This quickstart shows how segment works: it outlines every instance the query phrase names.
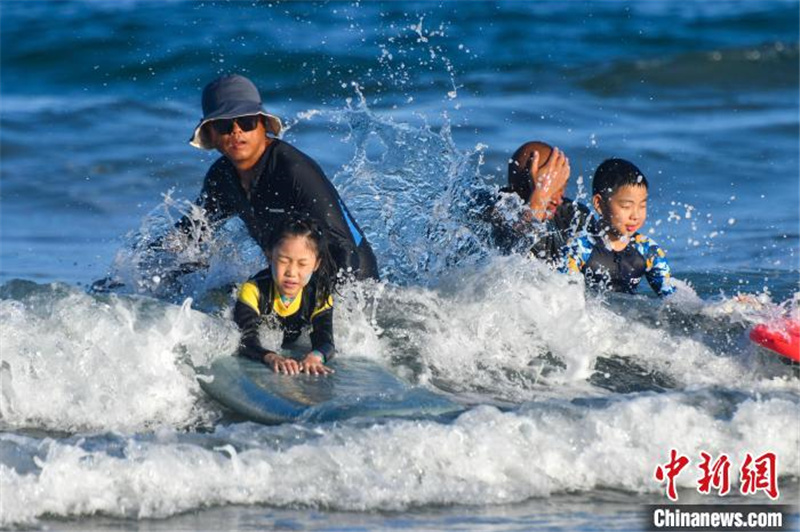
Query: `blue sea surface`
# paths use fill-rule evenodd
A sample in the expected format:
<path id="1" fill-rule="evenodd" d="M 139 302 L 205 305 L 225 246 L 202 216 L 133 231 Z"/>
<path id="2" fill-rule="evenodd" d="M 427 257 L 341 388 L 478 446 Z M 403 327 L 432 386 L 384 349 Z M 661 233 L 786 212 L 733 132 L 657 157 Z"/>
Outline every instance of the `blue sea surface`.
<path id="1" fill-rule="evenodd" d="M 674 447 L 698 460 L 700 453 L 778 452 L 785 500 L 796 503 L 800 470 L 800 391 L 794 370 L 746 339 L 753 323 L 798 313 L 800 296 L 800 4 L 797 0 L 538 2 L 16 1 L 0 1 L 0 491 L 0 526 L 55 529 L 199 529 L 642 530 L 644 505 L 666 500 L 652 472 Z M 342 356 L 370 357 L 406 379 L 469 405 L 457 420 L 379 420 L 263 427 L 238 419 L 202 394 L 193 371 L 236 347 L 228 287 L 259 270 L 264 260 L 239 223 L 231 220 L 202 251 L 211 257 L 208 274 L 188 276 L 180 290 L 166 293 L 155 272 L 140 270 L 135 250 L 145 236 L 165 230 L 199 194 L 205 172 L 218 155 L 187 144 L 201 116 L 200 91 L 212 78 L 236 71 L 257 84 L 267 110 L 284 119 L 283 138 L 318 161 L 374 245 L 384 281 L 352 287 L 337 305 L 337 345 Z M 623 157 L 639 165 L 651 184 L 646 232 L 666 249 L 680 294 L 670 306 L 649 297 L 597 296 L 522 256 L 504 257 L 486 245 L 467 199 L 477 190 L 494 191 L 505 183 L 508 158 L 521 143 L 541 139 L 566 151 L 573 169 L 567 195 L 588 204 L 593 171 L 606 157 Z M 90 284 L 109 275 L 124 278 L 128 287 L 116 294 L 88 294 Z M 706 504 L 688 476 L 681 485 L 686 498 Z M 724 502 L 752 502 L 741 494 Z"/>

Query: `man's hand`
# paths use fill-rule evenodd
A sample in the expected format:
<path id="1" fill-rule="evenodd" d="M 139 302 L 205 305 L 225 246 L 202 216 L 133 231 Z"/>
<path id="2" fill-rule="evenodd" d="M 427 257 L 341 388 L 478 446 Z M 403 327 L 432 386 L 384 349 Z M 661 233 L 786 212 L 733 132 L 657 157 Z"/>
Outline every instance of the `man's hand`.
<path id="1" fill-rule="evenodd" d="M 534 153 L 530 172 L 533 192 L 530 198 L 529 206 L 533 217 L 539 221 L 550 219 L 555 213 L 556 208 L 561 204 L 563 194 L 566 188 L 570 174 L 569 160 L 563 152 L 557 148 L 553 148 L 553 151 L 546 165 L 540 168 L 540 156 L 538 151 Z"/>

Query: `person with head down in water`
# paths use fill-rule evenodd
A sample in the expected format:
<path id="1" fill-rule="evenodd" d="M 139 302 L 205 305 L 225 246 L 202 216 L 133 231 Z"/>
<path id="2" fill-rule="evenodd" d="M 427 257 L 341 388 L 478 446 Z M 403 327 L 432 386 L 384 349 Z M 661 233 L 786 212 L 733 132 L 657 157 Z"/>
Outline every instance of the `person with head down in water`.
<path id="1" fill-rule="evenodd" d="M 485 219 L 490 222 L 493 244 L 506 254 L 520 249 L 520 242 L 531 244 L 526 249 L 532 256 L 556 267 L 561 264 L 566 244 L 576 235 L 593 230 L 594 222 L 588 206 L 564 197 L 570 174 L 569 160 L 562 150 L 540 141 L 530 141 L 521 145 L 513 154 L 508 165 L 508 185 L 500 190 L 506 194 L 516 194 L 526 204 L 519 219 L 510 222 L 501 214 L 497 203 L 491 206 Z"/>

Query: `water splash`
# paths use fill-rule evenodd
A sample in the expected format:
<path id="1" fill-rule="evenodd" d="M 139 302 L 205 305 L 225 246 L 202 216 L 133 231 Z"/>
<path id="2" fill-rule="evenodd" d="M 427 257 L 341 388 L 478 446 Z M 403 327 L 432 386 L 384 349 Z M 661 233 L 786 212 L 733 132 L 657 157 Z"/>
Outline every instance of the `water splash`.
<path id="1" fill-rule="evenodd" d="M 207 298 L 212 300 L 211 309 L 216 308 L 213 301 L 230 292 L 234 284 L 250 276 L 264 267 L 265 259 L 257 244 L 250 238 L 242 221 L 237 216 L 228 220 L 213 233 L 207 229 L 210 225 L 203 208 L 185 199 L 174 199 L 171 190 L 163 195 L 163 201 L 143 219 L 139 229 L 128 234 L 114 258 L 107 283 L 117 293 L 146 295 L 180 304 L 186 297 L 193 297 L 203 304 Z M 181 218 L 187 221 L 184 231 L 177 229 L 175 225 Z"/>
<path id="2" fill-rule="evenodd" d="M 349 132 L 346 142 L 353 144 L 354 156 L 333 178 L 335 185 L 357 216 L 375 250 L 384 276 L 395 282 L 431 284 L 455 264 L 473 263 L 489 252 L 483 228 L 476 222 L 470 202 L 476 190 L 487 190 L 491 188 L 487 177 L 480 174 L 483 145 L 462 152 L 454 144 L 446 114 L 440 129 L 436 131 L 426 124 L 416 126 L 377 116 L 368 107 L 362 94 L 357 88 L 358 100 L 354 106 L 350 101 L 346 109 L 328 114 L 330 121 L 348 126 Z"/>
<path id="3" fill-rule="evenodd" d="M 239 337 L 230 322 L 191 310 L 191 299 L 178 307 L 146 298 L 111 295 L 97 298 L 62 284 L 43 285 L 22 281 L 12 281 L 0 289 L 0 342 L 2 346 L 3 393 L 0 397 L 0 419 L 6 427 L 35 427 L 47 430 L 133 430 L 162 425 L 187 426 L 200 422 L 209 413 L 197 402 L 201 394 L 194 378 L 194 368 L 207 363 L 215 357 L 232 352 Z"/>

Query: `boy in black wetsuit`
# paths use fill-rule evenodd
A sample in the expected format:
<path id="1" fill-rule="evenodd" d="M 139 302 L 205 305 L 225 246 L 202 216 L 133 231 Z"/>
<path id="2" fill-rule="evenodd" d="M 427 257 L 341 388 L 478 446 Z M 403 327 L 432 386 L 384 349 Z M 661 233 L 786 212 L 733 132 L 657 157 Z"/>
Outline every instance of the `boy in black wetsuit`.
<path id="1" fill-rule="evenodd" d="M 635 292 L 642 277 L 646 277 L 653 290 L 662 297 L 672 294 L 675 290 L 671 277 L 671 272 L 663 250 L 651 239 L 637 232 L 644 225 L 647 210 L 648 182 L 640 170 L 633 164 L 623 159 L 607 159 L 596 169 L 592 185 L 594 209 L 602 216 L 598 233 L 574 237 L 565 249 L 565 262 L 561 270 L 583 273 L 588 284 L 604 287 L 613 291 L 631 293 Z"/>

